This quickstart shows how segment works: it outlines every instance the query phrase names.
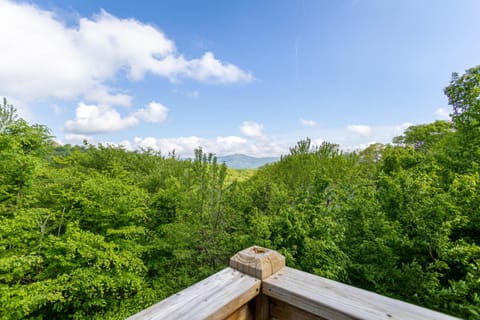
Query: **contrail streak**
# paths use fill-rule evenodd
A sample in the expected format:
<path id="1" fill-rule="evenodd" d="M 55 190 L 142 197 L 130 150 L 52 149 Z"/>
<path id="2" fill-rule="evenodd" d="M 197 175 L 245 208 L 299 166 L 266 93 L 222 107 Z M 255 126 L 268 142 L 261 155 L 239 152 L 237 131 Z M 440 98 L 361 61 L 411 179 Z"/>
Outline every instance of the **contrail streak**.
<path id="1" fill-rule="evenodd" d="M 296 82 L 298 86 L 299 84 L 298 67 L 298 54 L 299 48 L 298 49 L 299 40 L 298 36 L 295 40 L 295 72 Z"/>

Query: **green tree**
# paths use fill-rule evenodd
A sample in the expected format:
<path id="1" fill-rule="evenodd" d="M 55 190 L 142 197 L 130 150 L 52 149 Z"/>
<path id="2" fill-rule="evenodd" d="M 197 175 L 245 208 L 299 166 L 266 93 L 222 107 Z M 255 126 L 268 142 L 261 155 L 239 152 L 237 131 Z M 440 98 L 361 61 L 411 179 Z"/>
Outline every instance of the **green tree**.
<path id="1" fill-rule="evenodd" d="M 17 111 L 15 107 L 7 102 L 7 100 L 4 96 L 3 100 L 3 104 L 0 107 L 0 133 L 4 133 L 7 129 L 9 127 L 18 119 Z"/>
<path id="2" fill-rule="evenodd" d="M 478 162 L 480 158 L 480 65 L 469 69 L 461 76 L 457 73 L 453 73 L 450 85 L 446 87 L 444 91 L 448 98 L 450 104 L 453 108 L 452 120 L 455 129 L 458 131 L 463 153 L 462 156 L 472 162 Z"/>
<path id="3" fill-rule="evenodd" d="M 422 151 L 426 151 L 430 149 L 448 134 L 453 132 L 453 128 L 451 122 L 440 120 L 438 120 L 433 123 L 420 125 L 411 126 L 405 130 L 404 134 L 393 139 L 393 143 L 403 145 L 413 146 L 417 150 Z"/>

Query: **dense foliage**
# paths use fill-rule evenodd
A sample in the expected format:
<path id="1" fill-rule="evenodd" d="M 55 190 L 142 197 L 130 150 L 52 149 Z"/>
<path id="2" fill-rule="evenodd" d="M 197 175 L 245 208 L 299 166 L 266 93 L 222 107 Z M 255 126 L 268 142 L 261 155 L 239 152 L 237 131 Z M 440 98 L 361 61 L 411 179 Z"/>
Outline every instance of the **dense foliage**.
<path id="1" fill-rule="evenodd" d="M 54 146 L 47 127 L 29 124 L 16 116 L 15 109 L 4 100 L 0 112 L 0 319 L 122 319 L 225 267 L 229 257 L 243 248 L 256 244 L 276 249 L 285 255 L 290 266 L 444 312 L 471 319 L 480 318 L 480 75 L 478 66 L 461 76 L 455 74 L 445 91 L 453 108 L 452 120 L 410 127 L 390 145 L 375 144 L 360 152 L 344 153 L 334 144 L 311 145 L 310 139 L 302 140 L 277 162 L 253 172 L 235 172 L 218 163 L 213 155 L 197 150 L 193 160 L 180 160 L 173 155 L 165 156 L 150 150 L 131 152 L 109 146 Z"/>

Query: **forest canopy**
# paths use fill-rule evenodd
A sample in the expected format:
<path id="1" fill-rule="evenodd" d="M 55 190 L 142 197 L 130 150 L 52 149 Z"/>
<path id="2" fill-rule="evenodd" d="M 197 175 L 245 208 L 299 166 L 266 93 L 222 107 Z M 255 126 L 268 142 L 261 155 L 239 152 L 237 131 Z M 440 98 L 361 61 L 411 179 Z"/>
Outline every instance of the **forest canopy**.
<path id="1" fill-rule="evenodd" d="M 239 174 L 218 163 L 215 156 L 197 149 L 193 160 L 184 160 L 149 150 L 131 152 L 108 145 L 59 146 L 54 143 L 48 127 L 28 124 L 5 99 L 0 107 L 0 319 L 123 319 L 225 267 L 231 255 L 254 244 L 276 249 L 286 256 L 288 266 L 464 318 L 477 319 L 480 315 L 480 67 L 474 67 L 462 75 L 454 74 L 445 91 L 452 109 L 452 119 L 410 127 L 390 144 L 374 144 L 359 152 L 343 152 L 338 145 L 326 142 L 315 147 L 308 138 L 301 141 L 277 162 L 265 166 L 248 175 Z"/>

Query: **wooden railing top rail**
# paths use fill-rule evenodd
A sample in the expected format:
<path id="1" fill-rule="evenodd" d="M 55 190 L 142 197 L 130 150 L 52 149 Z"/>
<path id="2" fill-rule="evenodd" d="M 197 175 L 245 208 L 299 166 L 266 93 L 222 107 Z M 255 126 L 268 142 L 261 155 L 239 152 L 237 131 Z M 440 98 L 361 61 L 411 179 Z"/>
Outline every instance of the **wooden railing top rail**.
<path id="1" fill-rule="evenodd" d="M 402 319 L 415 320 L 420 319 L 451 320 L 456 318 L 437 312 L 317 276 L 290 268 L 285 267 L 285 258 L 275 251 L 255 246 L 241 251 L 231 258 L 230 267 L 225 269 L 194 285 L 152 306 L 129 318 L 130 320 L 179 319 L 197 320 L 195 319 L 262 320 L 273 319 L 277 320 L 290 319 L 363 319 L 384 320 Z"/>
<path id="2" fill-rule="evenodd" d="M 388 320 L 399 319 L 418 320 L 422 319 L 435 320 L 446 320 L 457 319 L 450 316 L 421 307 L 341 283 L 294 269 L 286 267 L 262 282 L 262 293 L 269 297 L 300 309 L 324 319 L 350 320 L 355 319 Z M 277 313 L 281 313 L 280 309 Z"/>
<path id="3" fill-rule="evenodd" d="M 187 320 L 206 319 L 225 319 L 260 293 L 261 281 L 231 268 L 227 268 L 193 285 L 130 317 L 129 320 L 176 320 L 183 319 Z"/>

